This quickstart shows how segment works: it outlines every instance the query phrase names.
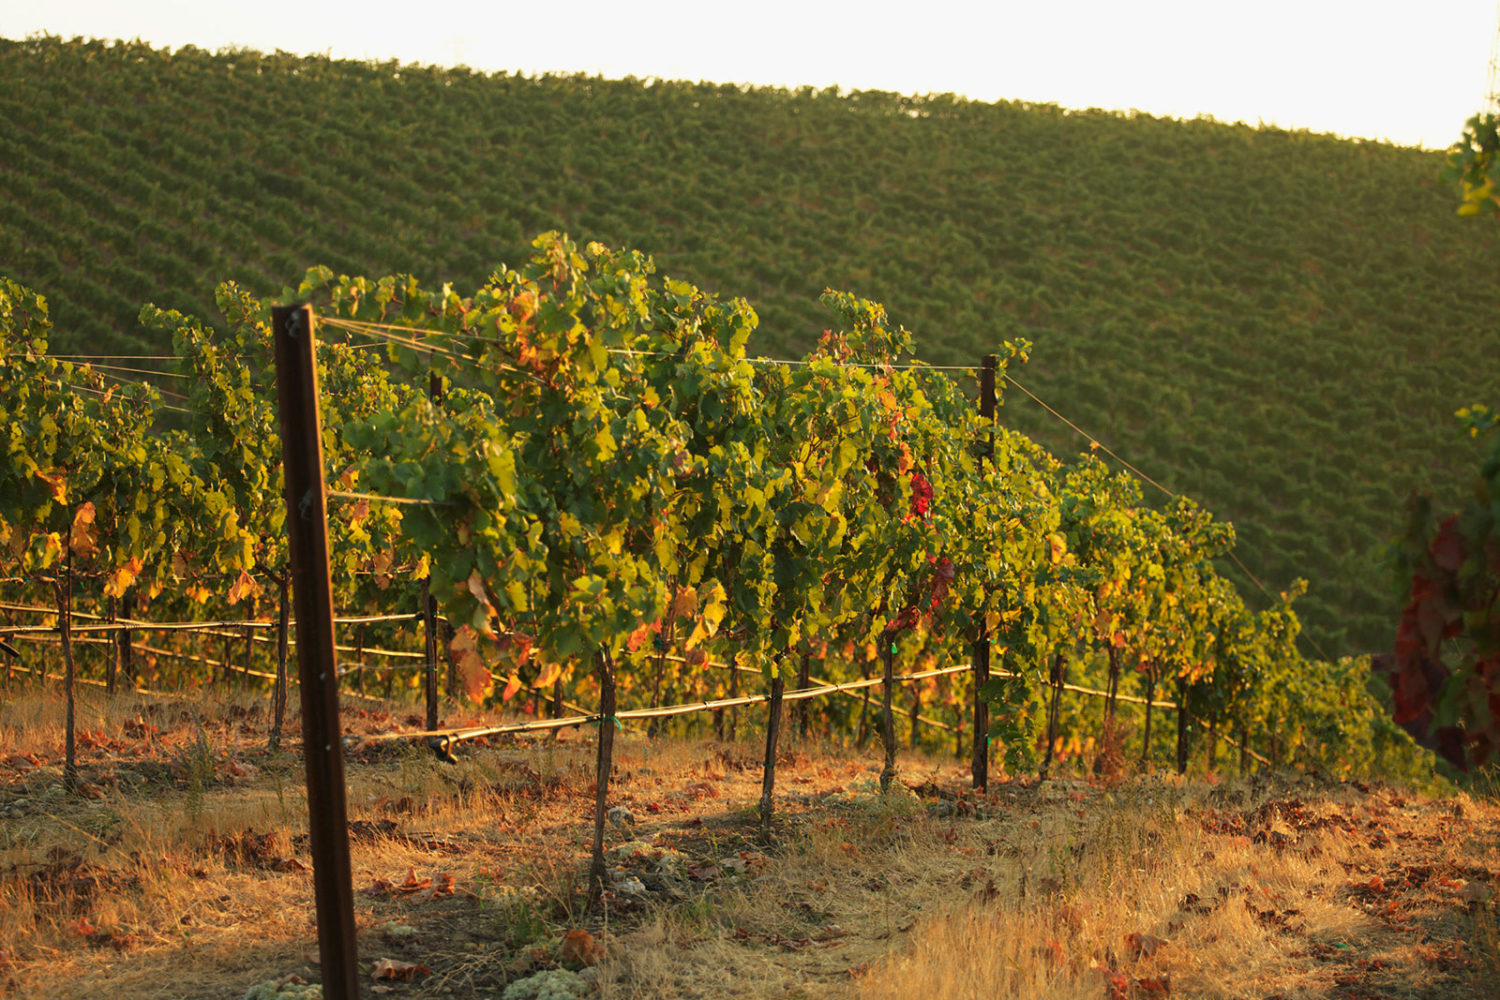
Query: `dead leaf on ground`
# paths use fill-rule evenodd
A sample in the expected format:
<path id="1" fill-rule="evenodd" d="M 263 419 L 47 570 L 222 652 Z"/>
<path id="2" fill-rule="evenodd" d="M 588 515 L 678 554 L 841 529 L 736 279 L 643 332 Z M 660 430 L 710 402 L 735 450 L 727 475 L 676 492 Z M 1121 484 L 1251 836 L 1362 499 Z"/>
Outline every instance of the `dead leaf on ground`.
<path id="1" fill-rule="evenodd" d="M 373 980 L 384 980 L 406 982 L 414 981 L 418 977 L 430 974 L 430 968 L 422 964 L 407 962 L 385 958 L 381 958 L 376 960 L 371 976 Z"/>
<path id="2" fill-rule="evenodd" d="M 1095 969 L 1100 973 L 1104 980 L 1107 1000 L 1128 1000 L 1131 984 L 1129 978 L 1122 974 L 1101 964 L 1096 964 Z"/>
<path id="3" fill-rule="evenodd" d="M 1494 895 L 1493 890 L 1487 885 L 1481 882 L 1471 881 L 1464 885 L 1458 894 L 1460 899 L 1467 903 L 1481 903 L 1486 901 Z"/>
<path id="4" fill-rule="evenodd" d="M 564 962 L 576 962 L 584 966 L 593 966 L 605 957 L 605 950 L 586 929 L 574 929 L 566 932 L 562 945 L 561 954 Z"/>
<path id="5" fill-rule="evenodd" d="M 1137 995 L 1160 997 L 1169 996 L 1171 992 L 1169 976 L 1157 977 L 1137 978 L 1134 985 Z"/>
<path id="6" fill-rule="evenodd" d="M 1149 934 L 1134 932 L 1127 935 L 1125 940 L 1133 959 L 1149 958 L 1160 948 L 1170 942 L 1166 940 Z"/>
<path id="7" fill-rule="evenodd" d="M 403 882 L 398 884 L 386 879 L 377 878 L 369 888 L 365 890 L 366 894 L 376 897 L 391 895 L 402 895 L 409 896 L 418 894 L 433 887 L 433 880 L 429 878 L 418 878 L 415 874 L 414 867 L 409 867 L 408 874 Z M 451 885 L 452 876 L 447 876 L 448 881 Z"/>

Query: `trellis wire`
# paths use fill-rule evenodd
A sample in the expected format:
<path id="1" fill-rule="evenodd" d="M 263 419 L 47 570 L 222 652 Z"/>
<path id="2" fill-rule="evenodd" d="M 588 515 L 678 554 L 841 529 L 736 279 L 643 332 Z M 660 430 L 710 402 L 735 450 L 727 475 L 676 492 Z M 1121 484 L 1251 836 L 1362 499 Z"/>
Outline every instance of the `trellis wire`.
<path id="1" fill-rule="evenodd" d="M 1088 441 L 1091 447 L 1096 447 L 1107 454 L 1140 479 L 1174 499 L 1182 499 L 1181 494 L 1169 489 L 1126 460 L 1041 399 L 1007 372 L 1004 376 L 1006 380 L 1030 398 L 1050 414 Z M 1227 556 L 1265 596 L 1274 602 L 1277 598 L 1263 582 L 1247 568 L 1236 552 L 1232 548 L 1227 551 Z M 1335 662 L 1308 633 L 1303 632 L 1298 635 L 1305 639 L 1325 662 Z"/>

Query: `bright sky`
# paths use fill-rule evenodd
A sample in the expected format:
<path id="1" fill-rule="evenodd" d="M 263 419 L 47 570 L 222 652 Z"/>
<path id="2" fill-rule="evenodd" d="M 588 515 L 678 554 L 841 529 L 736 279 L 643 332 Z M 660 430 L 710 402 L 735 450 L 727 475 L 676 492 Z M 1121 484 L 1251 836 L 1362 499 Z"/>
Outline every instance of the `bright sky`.
<path id="1" fill-rule="evenodd" d="M 1031 0 L 1027 2 L 765 0 L 733 4 L 708 0 L 417 0 L 255 0 L 0 0 L 0 36 L 19 39 L 33 33 L 143 40 L 161 46 L 240 47 L 534 73 L 557 72 L 928 93 L 951 92 L 982 100 L 1008 99 L 1241 121 L 1444 148 L 1458 137 L 1465 119 L 1483 107 L 1497 25 L 1497 0 L 1254 0 Z"/>

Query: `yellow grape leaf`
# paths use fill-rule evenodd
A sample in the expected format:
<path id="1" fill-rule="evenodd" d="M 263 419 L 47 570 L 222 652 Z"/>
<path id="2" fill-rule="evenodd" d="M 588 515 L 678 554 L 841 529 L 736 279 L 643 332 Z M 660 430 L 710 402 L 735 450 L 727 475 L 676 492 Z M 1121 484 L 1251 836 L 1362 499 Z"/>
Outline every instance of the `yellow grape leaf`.
<path id="1" fill-rule="evenodd" d="M 511 609 L 517 611 L 525 611 L 530 609 L 529 595 L 526 588 L 522 582 L 517 580 L 512 580 L 505 585 L 505 593 L 510 602 Z"/>
<path id="2" fill-rule="evenodd" d="M 430 565 L 428 553 L 423 553 L 418 560 L 411 576 L 411 580 L 418 581 L 428 578 L 430 571 Z"/>
<path id="3" fill-rule="evenodd" d="M 479 635 L 471 626 L 463 625 L 457 629 L 449 645 L 449 654 L 455 667 L 460 686 L 473 702 L 481 702 L 492 684 L 492 677 L 479 651 Z"/>
<path id="4" fill-rule="evenodd" d="M 38 470 L 34 474 L 48 486 L 54 500 L 61 503 L 66 503 L 66 478 L 62 470 L 52 470 L 45 472 Z"/>
<path id="5" fill-rule="evenodd" d="M 698 605 L 698 596 L 695 588 L 690 586 L 679 589 L 676 595 L 671 610 L 671 616 L 679 619 L 692 617 L 696 613 Z"/>
<path id="6" fill-rule="evenodd" d="M 1061 563 L 1067 552 L 1066 540 L 1059 534 L 1054 532 L 1049 535 L 1048 539 L 1050 558 L 1053 564 Z"/>
<path id="7" fill-rule="evenodd" d="M 94 503 L 86 501 L 77 508 L 69 537 L 69 545 L 73 554 L 81 558 L 89 558 L 97 552 L 97 540 L 94 525 L 96 513 Z"/>
<path id="8" fill-rule="evenodd" d="M 715 580 L 710 586 L 706 603 L 701 607 L 700 617 L 686 643 L 685 648 L 691 651 L 701 640 L 714 636 L 725 614 L 726 609 L 724 603 L 726 596 L 722 586 Z"/>
<path id="9" fill-rule="evenodd" d="M 843 492 L 843 484 L 841 479 L 835 478 L 831 478 L 823 480 L 812 500 L 819 506 L 831 511 L 840 500 Z"/>
<path id="10" fill-rule="evenodd" d="M 123 565 L 110 574 L 103 587 L 104 595 L 110 597 L 121 597 L 124 593 L 135 581 L 144 565 L 139 557 L 132 557 Z"/>
<path id="11" fill-rule="evenodd" d="M 261 589 L 259 585 L 246 570 L 241 570 L 239 577 L 229 590 L 227 597 L 228 604 L 233 606 L 246 597 L 258 595 Z"/>
<path id="12" fill-rule="evenodd" d="M 902 476 L 907 475 L 913 464 L 913 459 L 908 445 L 903 441 L 900 446 L 900 453 L 898 459 L 898 474 Z"/>
<path id="13" fill-rule="evenodd" d="M 184 588 L 184 593 L 192 600 L 196 603 L 201 604 L 206 603 L 208 599 L 212 596 L 211 592 L 207 587 L 197 583 L 193 583 Z"/>
<path id="14" fill-rule="evenodd" d="M 544 665 L 535 683 L 535 687 L 541 689 L 551 688 L 561 676 L 563 669 L 563 663 L 550 663 Z"/>

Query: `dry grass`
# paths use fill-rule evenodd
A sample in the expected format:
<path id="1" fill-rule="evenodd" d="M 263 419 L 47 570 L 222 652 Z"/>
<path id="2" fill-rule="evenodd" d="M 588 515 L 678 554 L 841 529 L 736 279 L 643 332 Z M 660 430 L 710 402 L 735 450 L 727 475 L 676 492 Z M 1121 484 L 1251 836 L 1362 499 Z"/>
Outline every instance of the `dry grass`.
<path id="1" fill-rule="evenodd" d="M 1191 997 L 1475 996 L 1461 977 L 1434 976 L 1433 956 L 1445 947 L 1454 958 L 1462 937 L 1452 898 L 1421 890 L 1434 878 L 1461 876 L 1479 860 L 1492 873 L 1499 859 L 1492 838 L 1487 850 L 1444 823 L 1435 825 L 1436 849 L 1417 873 L 1388 847 L 1368 847 L 1370 815 L 1386 811 L 1383 802 L 1336 791 L 1319 795 L 1314 806 L 1277 808 L 1274 802 L 1262 804 L 1242 833 L 1221 830 L 1225 815 L 1241 820 L 1250 810 L 1224 811 L 1211 803 L 1238 799 L 1238 793 L 1138 782 L 1058 824 L 1044 824 L 1030 844 L 1010 844 L 988 868 L 991 880 L 966 905 L 923 922 L 906 950 L 860 981 L 859 997 L 1088 997 L 1176 993 Z M 1382 831 L 1411 833 L 1404 820 L 1422 818 L 1415 810 L 1379 824 Z M 1418 943 L 1441 928 L 1447 910 L 1447 942 L 1435 950 Z"/>
<path id="2" fill-rule="evenodd" d="M 598 914 L 584 911 L 584 868 L 591 829 L 593 748 L 589 731 L 529 743 L 467 749 L 459 765 L 440 764 L 427 750 L 400 745 L 356 757 L 347 768 L 361 961 L 390 957 L 425 964 L 430 973 L 383 987 L 402 997 L 497 996 L 520 974 L 561 964 L 563 931 L 586 926 L 609 950 L 597 976 L 600 997 L 1128 997 L 1163 989 L 1191 997 L 1475 997 L 1500 981 L 1500 944 L 1493 901 L 1468 903 L 1500 873 L 1500 812 L 1489 801 L 1408 799 L 1391 790 L 1266 783 L 1189 783 L 1145 777 L 1110 782 L 999 783 L 993 796 L 975 801 L 953 762 L 903 755 L 905 785 L 888 798 L 877 795 L 878 750 L 792 748 L 779 766 L 777 840 L 768 846 L 755 841 L 760 747 L 645 739 L 625 734 L 610 798 L 635 813 L 635 825 L 610 830 L 617 878 L 640 878 L 646 893 L 633 897 L 624 882 Z M 0 717 L 0 980 L 13 996 L 238 998 L 252 984 L 293 974 L 316 980 L 301 764 L 293 754 L 265 754 L 265 719 L 257 703 L 231 698 L 187 704 L 87 697 L 79 709 L 85 798 L 60 791 L 61 708 L 48 698 L 11 699 Z M 347 725 L 363 732 L 401 726 L 405 712 L 348 708 Z"/>

